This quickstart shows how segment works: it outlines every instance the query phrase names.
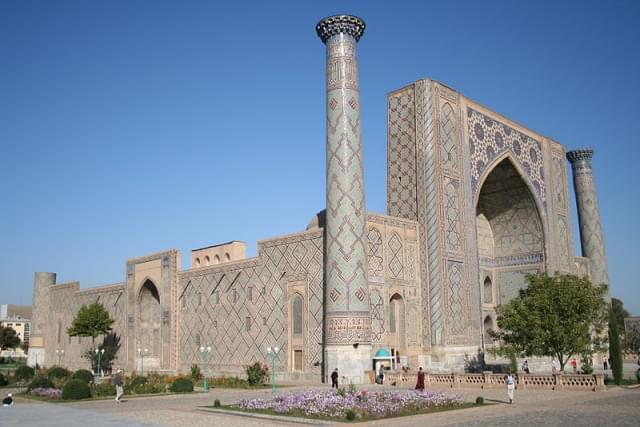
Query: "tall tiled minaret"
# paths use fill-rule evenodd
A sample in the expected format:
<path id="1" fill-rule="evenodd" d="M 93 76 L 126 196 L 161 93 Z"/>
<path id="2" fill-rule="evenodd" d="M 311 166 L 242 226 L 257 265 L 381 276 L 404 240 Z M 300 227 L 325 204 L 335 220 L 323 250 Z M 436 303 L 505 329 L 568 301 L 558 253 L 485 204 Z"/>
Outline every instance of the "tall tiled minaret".
<path id="1" fill-rule="evenodd" d="M 567 152 L 567 158 L 572 165 L 574 188 L 576 199 L 581 241 L 582 255 L 591 260 L 592 281 L 596 284 L 604 283 L 609 285 L 608 267 L 605 249 L 597 195 L 592 170 L 593 149 L 581 149 Z"/>
<path id="2" fill-rule="evenodd" d="M 325 235 L 325 372 L 328 377 L 337 367 L 341 381 L 360 383 L 365 382 L 364 371 L 371 369 L 370 304 L 367 277 L 367 262 L 365 246 L 365 215 L 363 159 L 361 139 L 359 89 L 357 58 L 357 44 L 365 29 L 365 22 L 356 16 L 339 15 L 323 19 L 316 26 L 317 33 L 327 47 L 327 201 Z"/>

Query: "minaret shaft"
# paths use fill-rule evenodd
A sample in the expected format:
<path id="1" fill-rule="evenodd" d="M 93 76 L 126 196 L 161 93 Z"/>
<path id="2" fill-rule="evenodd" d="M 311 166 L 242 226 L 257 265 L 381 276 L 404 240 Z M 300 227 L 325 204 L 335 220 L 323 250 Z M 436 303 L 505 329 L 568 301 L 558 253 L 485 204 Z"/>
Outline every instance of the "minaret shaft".
<path id="1" fill-rule="evenodd" d="M 355 382 L 363 382 L 365 369 L 370 369 L 370 307 L 365 240 L 365 227 L 366 213 L 364 191 L 363 157 L 361 138 L 359 89 L 357 59 L 357 43 L 366 26 L 361 19 L 350 16 L 333 16 L 320 21 L 316 29 L 327 48 L 327 147 L 326 179 L 327 177 L 325 244 L 325 343 L 327 371 L 340 368 L 340 376 Z"/>
<path id="2" fill-rule="evenodd" d="M 593 150 L 589 149 L 569 151 L 566 155 L 572 166 L 573 177 L 579 224 L 581 243 L 582 255 L 590 259 L 591 264 L 592 282 L 598 284 L 603 283 L 609 285 L 608 267 L 604 242 L 604 237 L 601 222 L 597 194 L 593 177 L 592 164 Z"/>

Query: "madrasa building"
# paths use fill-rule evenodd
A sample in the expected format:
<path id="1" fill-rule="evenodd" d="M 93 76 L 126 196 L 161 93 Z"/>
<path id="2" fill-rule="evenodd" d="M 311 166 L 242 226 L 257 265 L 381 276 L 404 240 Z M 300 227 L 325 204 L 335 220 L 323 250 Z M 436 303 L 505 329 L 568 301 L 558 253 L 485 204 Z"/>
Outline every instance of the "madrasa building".
<path id="1" fill-rule="evenodd" d="M 326 48 L 327 83 L 326 209 L 313 217 L 304 231 L 258 241 L 257 257 L 245 258 L 245 244 L 237 241 L 191 250 L 189 268 L 183 271 L 180 252 L 172 249 L 127 260 L 123 282 L 81 290 L 79 282 L 57 283 L 55 273 L 35 273 L 30 362 L 51 365 L 61 361 L 67 367 L 86 367 L 87 361 L 80 356 L 91 344 L 90 338 L 70 337 L 66 331 L 82 304 L 101 302 L 115 320 L 113 331 L 121 337 L 121 347 L 115 365 L 124 369 L 166 372 L 188 372 L 192 364 L 202 364 L 201 347 L 211 347 L 207 371 L 209 375 L 242 374 L 246 365 L 267 360 L 267 348 L 279 348 L 274 365 L 279 379 L 324 380 L 337 367 L 342 378 L 355 383 L 367 382 L 367 372 L 379 362 L 434 371 L 462 371 L 466 359 L 492 344 L 487 332 L 496 327 L 495 307 L 514 298 L 525 285 L 526 272 L 570 273 L 589 276 L 595 283 L 609 283 L 602 229 L 592 171 L 592 149 L 566 151 L 563 145 L 473 101 L 445 84 L 427 78 L 388 93 L 387 215 L 366 212 L 361 142 L 357 44 L 366 29 L 363 19 L 344 15 L 322 19 L 315 28 Z M 572 167 L 583 256 L 573 254 L 566 159 Z"/>

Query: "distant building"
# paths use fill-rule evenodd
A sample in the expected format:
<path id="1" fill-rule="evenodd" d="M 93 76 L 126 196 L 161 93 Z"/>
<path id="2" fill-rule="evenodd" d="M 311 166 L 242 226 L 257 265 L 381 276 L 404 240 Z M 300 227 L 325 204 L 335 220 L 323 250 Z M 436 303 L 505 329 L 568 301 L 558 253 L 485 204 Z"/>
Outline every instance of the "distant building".
<path id="1" fill-rule="evenodd" d="M 31 320 L 32 308 L 31 306 L 8 304 L 0 304 L 0 326 L 9 327 L 15 330 L 17 335 L 20 339 L 22 344 L 29 345 L 31 326 Z M 17 348 L 13 353 L 18 356 L 24 355 L 22 348 Z M 2 352 L 2 356 L 6 356 L 7 351 Z"/>

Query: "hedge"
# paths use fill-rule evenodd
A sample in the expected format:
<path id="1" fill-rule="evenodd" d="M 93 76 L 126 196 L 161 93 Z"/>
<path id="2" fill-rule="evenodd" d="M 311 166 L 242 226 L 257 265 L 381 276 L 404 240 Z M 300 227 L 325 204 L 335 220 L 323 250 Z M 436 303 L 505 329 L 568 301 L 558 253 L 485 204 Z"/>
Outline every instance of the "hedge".
<path id="1" fill-rule="evenodd" d="M 85 369 L 79 369 L 72 375 L 71 379 L 78 379 L 83 381 L 88 384 L 94 381 L 94 376 L 92 372 Z"/>
<path id="2" fill-rule="evenodd" d="M 182 378 L 178 378 L 171 384 L 170 391 L 175 392 L 193 392 L 194 388 L 193 381 L 187 378 L 181 377 Z"/>
<path id="3" fill-rule="evenodd" d="M 91 394 L 89 386 L 86 382 L 80 379 L 70 379 L 64 386 L 62 392 L 62 399 L 66 400 L 79 399 L 83 399 L 91 397 Z"/>
<path id="4" fill-rule="evenodd" d="M 33 378 L 33 379 L 29 385 L 27 391 L 31 391 L 32 389 L 41 388 L 54 388 L 54 385 L 51 380 L 50 381 L 47 377 L 37 376 Z"/>

